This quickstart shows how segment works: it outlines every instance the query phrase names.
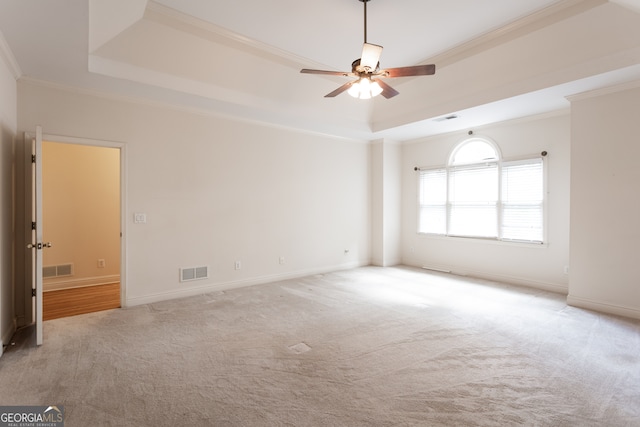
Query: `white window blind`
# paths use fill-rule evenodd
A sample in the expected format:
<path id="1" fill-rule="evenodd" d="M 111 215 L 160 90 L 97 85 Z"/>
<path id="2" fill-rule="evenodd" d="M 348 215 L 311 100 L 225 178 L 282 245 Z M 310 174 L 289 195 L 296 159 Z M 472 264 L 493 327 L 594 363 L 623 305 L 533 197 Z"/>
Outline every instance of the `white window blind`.
<path id="1" fill-rule="evenodd" d="M 419 232 L 423 233 L 446 234 L 447 196 L 447 173 L 446 169 L 429 170 L 421 171 L 420 176 L 420 207 Z"/>
<path id="2" fill-rule="evenodd" d="M 539 242 L 543 242 L 544 202 L 544 187 L 543 160 L 540 158 L 523 161 L 513 162 L 504 162 L 502 166 L 501 223 L 501 235 L 502 239 Z"/>
<path id="3" fill-rule="evenodd" d="M 449 173 L 449 200 L 450 204 L 449 217 L 449 227 L 448 234 L 459 236 L 488 237 L 497 237 L 498 225 L 497 211 L 498 199 L 498 182 L 499 176 L 497 163 L 485 164 L 452 168 Z"/>
<path id="4" fill-rule="evenodd" d="M 545 193 L 543 157 L 516 161 L 501 161 L 497 149 L 485 141 L 476 138 L 457 147 L 448 167 L 420 170 L 419 211 L 418 232 L 423 233 L 463 237 L 486 238 L 503 240 L 542 243 L 544 239 L 544 205 Z"/>

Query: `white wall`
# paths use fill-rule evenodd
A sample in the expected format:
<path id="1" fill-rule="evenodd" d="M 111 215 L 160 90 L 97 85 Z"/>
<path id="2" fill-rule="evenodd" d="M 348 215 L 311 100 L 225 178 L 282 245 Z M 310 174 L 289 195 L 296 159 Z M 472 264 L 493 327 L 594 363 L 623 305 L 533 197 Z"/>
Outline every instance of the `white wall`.
<path id="1" fill-rule="evenodd" d="M 384 199 L 383 210 L 385 218 L 385 226 L 384 230 L 385 242 L 384 252 L 385 256 L 385 266 L 396 265 L 402 263 L 401 244 L 402 204 L 402 198 L 401 145 L 395 142 L 386 140 L 384 151 L 385 155 L 384 170 Z"/>
<path id="2" fill-rule="evenodd" d="M 388 266 L 400 264 L 402 259 L 400 250 L 401 226 L 401 196 L 402 192 L 401 169 L 401 147 L 398 142 L 387 140 L 380 140 L 371 143 L 372 162 L 372 264 L 379 266 Z"/>
<path id="3" fill-rule="evenodd" d="M 15 77 L 6 61 L 2 51 L 0 51 L 0 197 L 0 336 L 2 343 L 8 343 L 14 331 L 13 316 L 13 252 L 12 248 L 13 240 L 13 185 L 14 179 L 13 160 L 14 142 L 17 126 L 17 94 Z M 0 32 L 0 45 L 4 39 Z M 3 351 L 0 347 L 0 356 Z"/>
<path id="4" fill-rule="evenodd" d="M 239 121 L 70 92 L 43 85 L 22 82 L 18 85 L 19 129 L 26 131 L 41 123 L 44 133 L 122 142 L 126 145 L 126 230 L 126 301 L 129 305 L 199 293 L 209 290 L 254 284 L 276 279 L 368 264 L 370 260 L 370 160 L 368 145 L 363 142 L 302 133 Z M 179 267 L 209 266 L 210 278 L 204 281 L 178 282 Z M 147 213 L 147 224 L 133 224 L 133 213 Z M 242 262 L 241 270 L 233 269 L 236 259 Z"/>
<path id="5" fill-rule="evenodd" d="M 570 125 L 568 112 L 553 115 L 495 124 L 474 130 L 475 136 L 484 136 L 493 140 L 500 148 L 503 158 L 511 158 L 526 155 L 534 155 L 546 151 L 548 193 L 547 206 L 547 243 L 543 245 L 520 244 L 473 239 L 438 237 L 417 233 L 418 217 L 418 172 L 414 171 L 415 167 L 437 166 L 446 164 L 453 148 L 468 137 L 467 131 L 414 141 L 403 145 L 403 194 L 402 198 L 403 214 L 402 245 L 403 263 L 412 266 L 442 269 L 456 273 L 526 285 L 566 293 L 569 279 L 564 271 L 569 259 L 569 165 Z"/>
<path id="6" fill-rule="evenodd" d="M 640 117 L 640 81 L 632 85 L 618 88 L 610 93 L 592 93 L 572 98 L 571 190 L 571 262 L 570 285 L 568 302 L 575 305 L 632 317 L 640 318 L 640 252 L 637 245 L 640 240 L 640 159 L 640 140 L 637 127 Z"/>

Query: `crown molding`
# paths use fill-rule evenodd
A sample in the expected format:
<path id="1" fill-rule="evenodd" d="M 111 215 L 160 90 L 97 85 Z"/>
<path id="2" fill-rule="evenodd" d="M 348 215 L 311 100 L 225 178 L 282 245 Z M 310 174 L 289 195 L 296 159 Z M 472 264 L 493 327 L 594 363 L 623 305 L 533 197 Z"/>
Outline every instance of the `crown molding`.
<path id="1" fill-rule="evenodd" d="M 216 109 L 211 109 L 175 104 L 167 101 L 153 100 L 141 97 L 113 93 L 108 91 L 78 87 L 56 82 L 23 76 L 17 80 L 21 84 L 64 92 L 76 95 L 93 97 L 109 101 L 120 102 L 146 107 L 173 111 L 178 113 L 189 114 L 226 120 L 309 135 L 318 136 L 358 144 L 368 144 L 370 140 L 364 137 L 350 136 L 344 136 L 337 133 L 326 132 L 319 130 L 307 129 L 303 127 L 296 127 L 251 116 L 243 116 Z"/>
<path id="2" fill-rule="evenodd" d="M 143 18 L 167 26 L 176 30 L 189 33 L 201 38 L 226 46 L 296 69 L 303 68 L 310 65 L 320 67 L 327 67 L 323 64 L 319 64 L 289 52 L 229 30 L 209 22 L 176 10 L 153 1 L 149 1 Z"/>
<path id="3" fill-rule="evenodd" d="M 468 132 L 473 131 L 475 136 L 480 135 L 477 132 L 496 127 L 509 126 L 566 116 L 569 117 L 571 112 L 569 107 L 541 113 L 492 122 L 476 126 L 467 127 L 424 137 L 420 137 L 408 140 L 402 142 L 402 145 L 410 145 L 423 143 L 453 136 L 461 136 L 468 137 Z"/>
<path id="4" fill-rule="evenodd" d="M 613 94 L 630 90 L 634 90 L 640 88 L 640 80 L 633 81 L 615 85 L 597 89 L 591 90 L 573 95 L 568 96 L 565 98 L 571 102 Z"/>

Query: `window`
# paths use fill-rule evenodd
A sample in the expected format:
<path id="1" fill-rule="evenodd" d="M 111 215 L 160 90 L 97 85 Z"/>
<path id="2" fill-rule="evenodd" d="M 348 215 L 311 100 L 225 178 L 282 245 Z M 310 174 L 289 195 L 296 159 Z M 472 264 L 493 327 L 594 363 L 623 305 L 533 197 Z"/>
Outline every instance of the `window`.
<path id="1" fill-rule="evenodd" d="M 503 161 L 496 146 L 488 140 L 474 137 L 463 142 L 454 149 L 446 167 L 420 170 L 419 219 L 419 232 L 423 233 L 452 236 L 481 238 L 542 243 L 544 234 L 544 166 L 542 156 L 514 161 Z"/>

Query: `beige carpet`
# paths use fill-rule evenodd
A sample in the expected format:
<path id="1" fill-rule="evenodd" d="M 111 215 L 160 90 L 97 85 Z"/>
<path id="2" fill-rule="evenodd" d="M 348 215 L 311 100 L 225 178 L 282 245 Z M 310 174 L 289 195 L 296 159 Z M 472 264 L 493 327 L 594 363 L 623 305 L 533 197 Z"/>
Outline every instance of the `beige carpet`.
<path id="1" fill-rule="evenodd" d="M 114 310 L 45 322 L 45 345 L 40 348 L 18 340 L 0 360 L 0 405 L 65 405 L 67 426 L 600 426 L 640 426 L 640 322 L 567 307 L 563 295 L 406 268 L 368 267 L 121 310 Z"/>

